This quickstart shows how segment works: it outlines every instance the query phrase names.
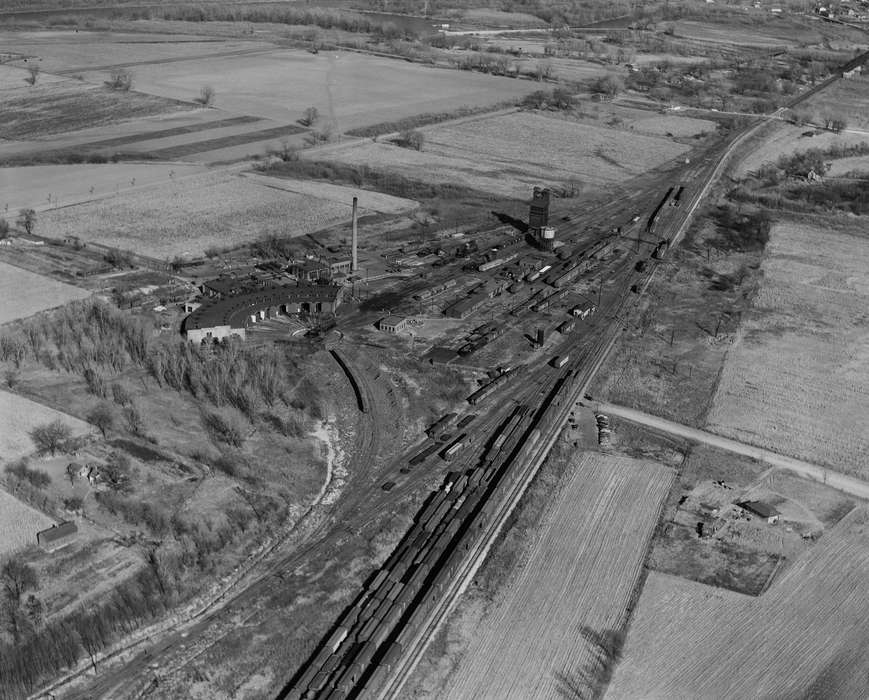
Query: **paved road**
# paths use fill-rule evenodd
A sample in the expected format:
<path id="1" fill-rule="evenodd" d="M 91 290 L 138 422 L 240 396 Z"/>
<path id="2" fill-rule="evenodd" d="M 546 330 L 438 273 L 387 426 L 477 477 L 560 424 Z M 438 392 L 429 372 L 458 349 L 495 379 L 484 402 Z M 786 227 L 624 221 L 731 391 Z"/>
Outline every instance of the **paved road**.
<path id="1" fill-rule="evenodd" d="M 768 450 L 677 423 L 633 409 L 606 403 L 593 403 L 592 408 L 608 415 L 612 415 L 677 436 L 750 457 L 777 467 L 788 469 L 800 475 L 820 482 L 852 495 L 862 498 L 869 498 L 869 482 L 839 474 L 826 468 Z"/>

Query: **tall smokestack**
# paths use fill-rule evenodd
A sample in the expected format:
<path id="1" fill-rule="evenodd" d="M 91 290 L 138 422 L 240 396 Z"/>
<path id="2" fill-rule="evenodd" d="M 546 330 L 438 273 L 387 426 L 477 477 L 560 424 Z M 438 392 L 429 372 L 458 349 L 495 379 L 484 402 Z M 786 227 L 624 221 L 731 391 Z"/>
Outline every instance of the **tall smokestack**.
<path id="1" fill-rule="evenodd" d="M 357 245 L 358 241 L 357 228 L 357 208 L 358 200 L 354 195 L 352 205 L 352 256 L 351 271 L 354 272 L 358 271 Z"/>

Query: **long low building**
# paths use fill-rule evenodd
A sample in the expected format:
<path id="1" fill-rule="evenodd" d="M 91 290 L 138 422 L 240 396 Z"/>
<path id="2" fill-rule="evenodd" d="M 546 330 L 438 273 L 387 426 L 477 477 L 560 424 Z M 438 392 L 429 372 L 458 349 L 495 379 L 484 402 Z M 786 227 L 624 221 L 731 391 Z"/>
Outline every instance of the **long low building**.
<path id="1" fill-rule="evenodd" d="M 339 285 L 288 285 L 271 287 L 262 290 L 208 302 L 199 307 L 184 320 L 182 332 L 190 342 L 215 341 L 234 335 L 244 338 L 248 327 L 263 319 L 302 313 L 334 313 L 341 302 L 343 287 Z"/>

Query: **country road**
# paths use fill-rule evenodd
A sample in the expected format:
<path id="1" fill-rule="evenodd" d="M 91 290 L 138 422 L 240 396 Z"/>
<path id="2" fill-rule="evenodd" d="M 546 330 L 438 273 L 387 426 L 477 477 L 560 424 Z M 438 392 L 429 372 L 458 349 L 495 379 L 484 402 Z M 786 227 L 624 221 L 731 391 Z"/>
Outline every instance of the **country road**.
<path id="1" fill-rule="evenodd" d="M 843 475 L 829 469 L 787 456 L 762 448 L 747 444 L 706 431 L 690 427 L 637 410 L 603 402 L 590 402 L 591 407 L 596 411 L 609 415 L 618 416 L 627 420 L 673 435 L 753 458 L 774 466 L 790 470 L 800 475 L 823 483 L 846 493 L 862 498 L 869 498 L 869 482 Z"/>

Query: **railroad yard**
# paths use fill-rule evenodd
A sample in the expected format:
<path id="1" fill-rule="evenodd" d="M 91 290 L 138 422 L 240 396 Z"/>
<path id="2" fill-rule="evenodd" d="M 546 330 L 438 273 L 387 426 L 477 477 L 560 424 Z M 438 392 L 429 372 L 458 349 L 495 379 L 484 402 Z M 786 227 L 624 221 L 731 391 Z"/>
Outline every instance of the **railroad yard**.
<path id="1" fill-rule="evenodd" d="M 462 7 L 442 19 L 339 8 L 216 3 L 60 10 L 41 0 L 34 6 L 0 15 L 0 276 L 0 497 L 6 534 L 0 542 L 4 626 L 0 632 L 0 697 L 90 698 L 319 698 L 858 697 L 865 695 L 865 574 L 866 480 L 865 229 L 869 28 L 794 11 L 772 19 L 765 8 L 613 7 L 565 17 Z"/>

